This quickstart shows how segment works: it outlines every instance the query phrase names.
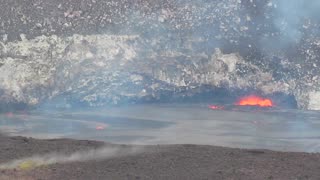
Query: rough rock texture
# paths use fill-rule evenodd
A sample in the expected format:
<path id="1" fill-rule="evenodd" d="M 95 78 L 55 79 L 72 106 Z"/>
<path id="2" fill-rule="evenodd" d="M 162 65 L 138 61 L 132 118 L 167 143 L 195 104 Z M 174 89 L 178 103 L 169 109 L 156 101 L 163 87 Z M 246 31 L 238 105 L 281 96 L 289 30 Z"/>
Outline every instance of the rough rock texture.
<path id="1" fill-rule="evenodd" d="M 73 155 L 82 152 L 97 152 L 101 147 L 110 148 L 118 148 L 125 152 L 135 147 L 122 145 L 106 144 L 101 142 L 85 141 L 79 141 L 67 139 L 55 140 L 39 140 L 30 138 L 18 137 L 0 137 L 0 161 L 2 165 L 12 164 L 11 162 L 15 160 L 23 160 L 20 164 L 13 169 L 1 169 L 0 180 L 7 180 L 17 179 L 30 180 L 40 179 L 47 180 L 65 179 L 72 180 L 92 180 L 111 179 L 115 180 L 122 179 L 186 179 L 237 179 L 241 180 L 274 179 L 295 179 L 310 180 L 316 179 L 320 176 L 319 167 L 320 154 L 314 153 L 277 152 L 265 150 L 258 150 L 236 149 L 211 146 L 191 145 L 166 145 L 144 146 L 141 153 L 124 156 L 120 156 L 116 154 L 111 157 L 102 157 L 95 153 L 91 160 L 85 161 L 81 157 Z M 54 156 L 50 159 L 58 159 L 58 155 L 74 159 L 72 162 L 65 163 L 61 160 L 53 164 L 41 164 L 39 160 L 49 155 Z"/>
<path id="2" fill-rule="evenodd" d="M 313 8 L 320 5 L 315 1 L 311 1 L 306 5 L 301 5 L 299 0 L 289 1 L 290 5 L 278 0 L 261 2 L 253 0 L 196 1 L 180 0 L 152 1 L 142 0 L 105 1 L 101 0 L 82 1 L 74 0 L 69 1 L 61 0 L 54 1 L 44 0 L 0 0 L 0 38 L 0 97 L 2 109 L 33 106 L 48 100 L 62 102 L 66 107 L 78 105 L 100 106 L 104 105 L 133 102 L 160 101 L 164 99 L 191 96 L 216 88 L 223 88 L 229 91 L 240 90 L 248 90 L 265 95 L 279 93 L 294 95 L 299 108 L 320 110 L 319 94 L 320 90 L 319 52 L 320 44 L 319 30 L 320 20 Z"/>

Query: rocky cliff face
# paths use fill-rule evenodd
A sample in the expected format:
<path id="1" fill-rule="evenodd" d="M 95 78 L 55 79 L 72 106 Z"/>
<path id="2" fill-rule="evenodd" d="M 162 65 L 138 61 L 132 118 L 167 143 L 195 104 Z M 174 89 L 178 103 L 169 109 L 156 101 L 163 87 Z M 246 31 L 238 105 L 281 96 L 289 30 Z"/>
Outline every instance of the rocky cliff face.
<path id="1" fill-rule="evenodd" d="M 319 56 L 320 40 L 318 32 L 319 20 L 311 11 L 297 13 L 294 19 L 282 10 L 288 5 L 277 1 L 267 1 L 263 3 L 254 0 L 194 1 L 181 0 L 153 1 L 104 1 L 100 0 L 84 1 L 44 0 L 26 1 L 22 0 L 14 1 L 1 0 L 0 34 L 2 38 L 0 42 L 0 97 L 2 106 L 11 108 L 32 106 L 51 101 L 60 101 L 66 106 L 84 105 L 91 106 L 134 102 L 159 101 L 170 98 L 175 99 L 195 96 L 202 93 L 215 93 L 215 89 L 222 89 L 232 92 L 249 91 L 266 95 L 280 93 L 294 96 L 299 108 L 320 110 L 320 72 L 318 68 L 320 64 Z M 288 7 L 294 10 L 304 10 L 319 5 L 312 1 L 310 7 Z M 290 3 L 299 5 L 297 0 Z"/>

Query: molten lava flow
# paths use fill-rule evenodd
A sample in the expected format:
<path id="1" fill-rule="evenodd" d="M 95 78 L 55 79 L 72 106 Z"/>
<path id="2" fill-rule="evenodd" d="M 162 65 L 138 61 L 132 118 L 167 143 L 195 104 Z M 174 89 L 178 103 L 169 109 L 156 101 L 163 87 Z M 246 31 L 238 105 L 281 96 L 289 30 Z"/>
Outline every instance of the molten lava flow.
<path id="1" fill-rule="evenodd" d="M 273 105 L 272 101 L 269 99 L 256 96 L 246 96 L 248 97 L 241 98 L 236 104 L 236 105 L 243 106 L 253 106 L 268 107 L 272 107 Z"/>

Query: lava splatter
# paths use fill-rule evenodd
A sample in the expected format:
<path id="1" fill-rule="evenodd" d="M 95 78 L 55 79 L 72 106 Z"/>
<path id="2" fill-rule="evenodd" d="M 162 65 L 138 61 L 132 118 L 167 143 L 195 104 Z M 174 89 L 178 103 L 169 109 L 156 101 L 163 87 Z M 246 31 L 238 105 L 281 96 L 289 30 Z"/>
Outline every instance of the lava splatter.
<path id="1" fill-rule="evenodd" d="M 209 105 L 208 107 L 213 110 L 222 110 L 225 108 L 223 106 L 215 105 Z"/>

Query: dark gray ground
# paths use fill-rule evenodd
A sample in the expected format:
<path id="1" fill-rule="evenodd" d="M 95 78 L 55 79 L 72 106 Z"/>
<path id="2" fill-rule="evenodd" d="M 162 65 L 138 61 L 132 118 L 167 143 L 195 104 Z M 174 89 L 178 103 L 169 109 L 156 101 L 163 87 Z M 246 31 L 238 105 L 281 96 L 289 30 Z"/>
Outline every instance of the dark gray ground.
<path id="1" fill-rule="evenodd" d="M 65 164 L 56 164 L 42 167 L 27 171 L 17 169 L 1 171 L 0 179 L 24 179 L 28 180 L 37 179 L 69 179 L 93 179 L 181 179 L 256 179 L 319 179 L 320 175 L 320 154 L 274 152 L 266 150 L 256 150 L 234 149 L 210 146 L 182 145 L 164 145 L 162 146 L 146 146 L 143 153 L 136 155 L 127 156 L 83 162 L 77 162 Z M 59 152 L 70 153 L 79 150 L 101 147 L 104 143 L 91 141 L 61 140 L 39 140 L 21 137 L 9 137 L 1 136 L 0 141 L 1 145 L 0 150 L 0 156 L 1 164 L 8 161 L 36 154 L 42 154 L 55 151 Z M 119 146 L 117 145 L 107 144 L 107 146 Z"/>

